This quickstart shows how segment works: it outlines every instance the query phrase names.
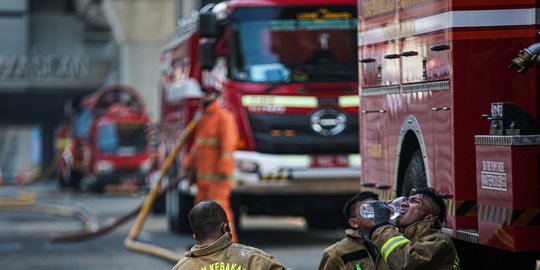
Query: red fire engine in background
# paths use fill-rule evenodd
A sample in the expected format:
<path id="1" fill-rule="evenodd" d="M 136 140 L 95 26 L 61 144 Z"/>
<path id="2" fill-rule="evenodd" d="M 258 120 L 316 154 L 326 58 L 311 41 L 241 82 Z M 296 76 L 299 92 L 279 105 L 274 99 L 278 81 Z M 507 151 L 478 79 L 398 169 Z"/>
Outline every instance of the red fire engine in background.
<path id="1" fill-rule="evenodd" d="M 151 164 L 151 152 L 148 135 L 150 119 L 146 114 L 143 101 L 135 89 L 125 85 L 111 84 L 102 87 L 78 102 L 69 102 L 66 106 L 66 123 L 57 130 L 57 140 L 62 142 L 60 168 L 60 182 L 61 186 L 69 185 L 78 189 L 84 180 L 94 191 L 102 191 L 106 185 L 127 185 L 139 187 L 146 184 L 146 177 Z"/>
<path id="2" fill-rule="evenodd" d="M 540 250 L 540 142 L 538 72 L 530 72 L 524 75 L 508 69 L 512 58 L 522 74 L 536 59 L 539 45 L 524 51 L 515 59 L 517 52 L 538 40 L 537 1 L 483 0 L 479 1 L 413 0 L 409 1 L 363 0 L 358 2 L 358 30 L 361 108 L 360 119 L 360 142 L 362 157 L 362 189 L 376 191 L 388 198 L 407 194 L 414 188 L 430 186 L 445 194 L 449 211 L 443 230 L 454 237 L 464 269 L 533 269 Z"/>
<path id="3" fill-rule="evenodd" d="M 192 117 L 199 104 L 202 88 L 213 87 L 223 92 L 225 106 L 235 115 L 241 137 L 235 157 L 237 165 L 235 177 L 236 185 L 232 194 L 232 205 L 237 214 L 262 215 L 304 216 L 311 227 L 326 228 L 342 225 L 341 210 L 345 201 L 358 191 L 358 180 L 360 176 L 358 134 L 358 78 L 356 29 L 357 25 L 355 1 L 347 0 L 244 0 L 240 1 L 228 1 L 204 7 L 193 19 L 181 22 L 179 28 L 165 47 L 161 57 L 163 68 L 161 84 L 162 101 L 160 157 L 169 152 L 181 130 Z M 193 201 L 188 186 L 180 184 L 178 191 L 167 194 L 167 212 L 170 228 L 179 231 L 190 230 L 186 218 Z M 177 175 L 175 167 L 170 176 Z"/>

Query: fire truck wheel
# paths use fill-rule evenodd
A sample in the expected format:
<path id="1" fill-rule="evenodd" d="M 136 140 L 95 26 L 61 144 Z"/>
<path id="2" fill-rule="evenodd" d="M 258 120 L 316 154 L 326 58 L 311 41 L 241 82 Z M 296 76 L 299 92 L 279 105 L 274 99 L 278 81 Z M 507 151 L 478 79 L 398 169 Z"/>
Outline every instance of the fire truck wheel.
<path id="1" fill-rule="evenodd" d="M 193 203 L 194 197 L 189 194 L 183 192 L 178 190 L 174 190 L 166 193 L 166 213 L 168 225 L 170 230 L 175 232 L 182 233 L 191 233 L 188 217 L 189 210 L 193 207 Z"/>
<path id="2" fill-rule="evenodd" d="M 412 155 L 404 175 L 402 187 L 401 191 L 401 195 L 408 196 L 413 188 L 416 189 L 424 187 L 427 187 L 427 180 L 425 168 L 420 150 L 416 150 Z"/>
<path id="3" fill-rule="evenodd" d="M 243 229 L 241 222 L 241 218 L 244 214 L 243 208 L 241 207 L 235 207 L 234 203 L 233 205 L 231 199 L 231 205 L 234 215 L 234 229 L 238 237 L 242 237 L 240 236 L 245 232 Z"/>
<path id="4" fill-rule="evenodd" d="M 97 193 L 104 193 L 105 191 L 106 183 L 108 182 L 107 179 L 98 176 L 98 177 L 95 178 L 93 182 L 92 180 L 87 187 L 89 191 Z"/>

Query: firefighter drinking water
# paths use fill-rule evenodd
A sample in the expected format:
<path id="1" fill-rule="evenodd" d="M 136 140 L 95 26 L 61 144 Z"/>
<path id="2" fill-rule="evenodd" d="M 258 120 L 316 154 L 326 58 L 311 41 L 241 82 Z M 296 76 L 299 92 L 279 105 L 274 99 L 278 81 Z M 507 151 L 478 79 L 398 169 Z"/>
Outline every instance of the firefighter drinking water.
<path id="1" fill-rule="evenodd" d="M 446 219 L 446 206 L 442 199 L 433 188 L 423 188 L 417 190 L 400 205 L 400 214 L 395 221 L 395 226 L 389 223 L 391 211 L 387 205 L 379 200 L 368 203 L 374 207 L 374 225 L 370 230 L 370 236 L 375 246 L 379 249 L 383 259 L 389 269 L 447 269 L 460 270 L 460 264 L 456 250 L 450 238 L 441 232 L 441 223 Z M 377 262 L 376 269 L 386 269 L 382 262 Z"/>
<path id="2" fill-rule="evenodd" d="M 184 159 L 182 165 L 183 169 L 192 172 L 192 176 L 195 180 L 197 187 L 197 193 L 195 197 L 195 204 L 205 200 L 212 200 L 218 202 L 224 209 L 230 222 L 234 221 L 234 217 L 230 202 L 231 191 L 234 185 L 233 176 L 235 165 L 233 154 L 236 148 L 238 139 L 238 132 L 236 123 L 232 114 L 220 104 L 221 92 L 212 89 L 206 91 L 202 99 L 203 112 L 199 123 L 195 132 L 194 143 L 191 150 Z M 231 223 L 231 232 L 233 242 L 237 242 L 238 238 L 234 229 L 234 224 Z"/>

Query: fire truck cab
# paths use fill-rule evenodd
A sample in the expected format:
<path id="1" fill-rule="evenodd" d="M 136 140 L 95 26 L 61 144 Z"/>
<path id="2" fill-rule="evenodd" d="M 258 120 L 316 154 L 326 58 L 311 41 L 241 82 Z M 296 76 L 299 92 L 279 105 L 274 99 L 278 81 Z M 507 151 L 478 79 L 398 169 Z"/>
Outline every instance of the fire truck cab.
<path id="1" fill-rule="evenodd" d="M 236 184 L 232 196 L 232 205 L 237 215 L 265 215 L 304 216 L 312 228 L 337 227 L 342 224 L 341 210 L 346 200 L 357 192 L 360 169 L 358 138 L 358 82 L 356 34 L 356 2 L 348 0 L 331 1 L 327 0 L 275 0 L 269 1 L 249 0 L 223 2 L 205 7 L 191 21 L 184 21 L 163 51 L 162 62 L 164 67 L 162 80 L 163 103 L 161 152 L 166 154 L 197 107 L 202 87 L 212 87 L 222 92 L 225 105 L 235 116 L 241 138 L 235 156 L 237 167 L 235 176 Z M 171 227 L 188 229 L 184 217 L 191 205 L 179 203 L 190 192 L 181 186 L 176 194 L 169 194 L 168 209 Z M 184 225 L 177 224 L 183 218 Z"/>
<path id="2" fill-rule="evenodd" d="M 60 164 L 60 186 L 70 185 L 78 189 L 83 184 L 96 191 L 102 192 L 107 185 L 128 185 L 134 187 L 140 187 L 146 185 L 146 177 L 152 161 L 152 149 L 150 149 L 149 130 L 150 119 L 146 114 L 143 102 L 136 90 L 126 85 L 112 84 L 102 87 L 75 104 L 71 103 L 66 105 L 66 123 L 59 133 L 69 145 L 64 147 Z"/>

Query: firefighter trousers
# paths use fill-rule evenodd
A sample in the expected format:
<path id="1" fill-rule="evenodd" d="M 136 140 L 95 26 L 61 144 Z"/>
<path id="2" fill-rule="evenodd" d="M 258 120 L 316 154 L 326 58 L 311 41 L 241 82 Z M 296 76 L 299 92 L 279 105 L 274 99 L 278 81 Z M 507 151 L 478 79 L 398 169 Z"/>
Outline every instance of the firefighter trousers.
<path id="1" fill-rule="evenodd" d="M 238 243 L 238 237 L 236 233 L 234 221 L 234 214 L 232 210 L 230 201 L 231 193 L 234 183 L 233 181 L 225 181 L 197 180 L 197 193 L 195 197 L 195 204 L 196 204 L 204 200 L 211 200 L 217 202 L 225 211 L 227 215 L 231 229 L 232 239 L 233 242 Z"/>

